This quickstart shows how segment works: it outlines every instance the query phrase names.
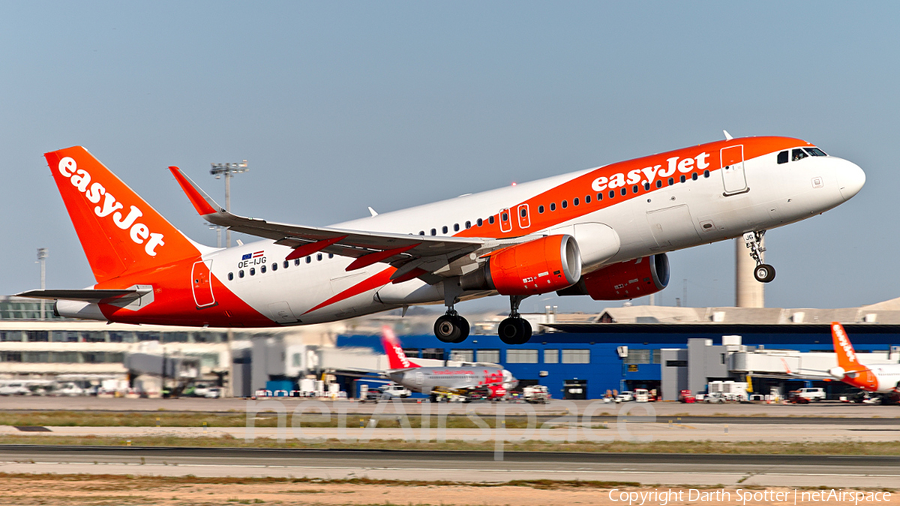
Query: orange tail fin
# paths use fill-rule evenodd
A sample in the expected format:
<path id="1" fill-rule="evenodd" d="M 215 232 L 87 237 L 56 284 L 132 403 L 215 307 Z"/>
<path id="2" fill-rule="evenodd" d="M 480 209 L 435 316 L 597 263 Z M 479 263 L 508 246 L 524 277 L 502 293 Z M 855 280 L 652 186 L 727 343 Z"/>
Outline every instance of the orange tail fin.
<path id="1" fill-rule="evenodd" d="M 842 368 L 846 371 L 851 371 L 865 368 L 858 362 L 856 354 L 848 337 L 842 325 L 837 322 L 832 322 L 831 325 L 834 349 L 838 360 L 838 366 Z"/>
<path id="2" fill-rule="evenodd" d="M 83 147 L 77 146 L 44 154 L 96 279 L 100 282 L 120 276 L 125 272 L 143 270 L 199 255 L 199 250 L 194 244 L 95 158 Z"/>
<path id="3" fill-rule="evenodd" d="M 397 337 L 389 326 L 385 325 L 382 330 L 382 344 L 387 355 L 390 369 L 399 369 L 416 368 L 421 366 L 410 361 L 406 356 Z"/>

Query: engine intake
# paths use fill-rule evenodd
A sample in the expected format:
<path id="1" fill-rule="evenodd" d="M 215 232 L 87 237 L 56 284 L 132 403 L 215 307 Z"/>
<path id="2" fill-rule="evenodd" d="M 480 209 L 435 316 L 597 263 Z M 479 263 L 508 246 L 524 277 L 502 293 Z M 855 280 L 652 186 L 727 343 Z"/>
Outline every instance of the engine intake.
<path id="1" fill-rule="evenodd" d="M 670 278 L 670 270 L 667 256 L 663 253 L 611 265 L 583 276 L 579 282 L 568 288 L 557 292 L 560 295 L 588 295 L 595 300 L 622 300 L 635 298 L 659 292 L 667 286 Z"/>
<path id="2" fill-rule="evenodd" d="M 512 246 L 493 252 L 481 268 L 462 277 L 461 285 L 464 290 L 480 290 L 489 289 L 498 291 L 501 295 L 533 295 L 546 293 L 566 288 L 579 281 L 582 267 L 580 251 L 574 238 L 569 235 L 552 235 L 525 243 Z"/>

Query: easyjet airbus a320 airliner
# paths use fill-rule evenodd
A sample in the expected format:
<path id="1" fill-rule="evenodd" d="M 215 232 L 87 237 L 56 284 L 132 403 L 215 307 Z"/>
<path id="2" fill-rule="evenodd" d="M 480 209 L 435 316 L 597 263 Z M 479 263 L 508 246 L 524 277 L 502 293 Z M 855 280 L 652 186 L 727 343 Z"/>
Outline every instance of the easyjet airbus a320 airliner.
<path id="1" fill-rule="evenodd" d="M 754 275 L 762 282 L 772 281 L 775 269 L 759 260 L 764 231 L 823 213 L 854 196 L 864 186 L 865 174 L 856 164 L 827 154 L 803 140 L 781 137 L 729 138 L 724 140 L 456 198 L 321 228 L 277 223 L 229 214 L 176 167 L 169 167 L 196 210 L 209 222 L 265 239 L 231 248 L 215 249 L 199 245 L 181 233 L 81 146 L 63 149 L 45 155 L 97 281 L 90 289 L 29 291 L 22 296 L 57 299 L 56 310 L 62 316 L 117 322 L 225 327 L 264 327 L 328 322 L 412 305 L 444 303 L 448 311 L 435 322 L 435 335 L 446 343 L 466 340 L 470 324 L 453 309 L 458 301 L 498 294 L 510 297 L 511 315 L 498 326 L 501 340 L 514 345 L 528 341 L 532 328 L 517 312 L 525 297 L 556 291 L 562 295 L 587 295 L 596 300 L 622 300 L 647 295 L 666 288 L 670 275 L 666 252 L 742 236 L 757 264 Z"/>

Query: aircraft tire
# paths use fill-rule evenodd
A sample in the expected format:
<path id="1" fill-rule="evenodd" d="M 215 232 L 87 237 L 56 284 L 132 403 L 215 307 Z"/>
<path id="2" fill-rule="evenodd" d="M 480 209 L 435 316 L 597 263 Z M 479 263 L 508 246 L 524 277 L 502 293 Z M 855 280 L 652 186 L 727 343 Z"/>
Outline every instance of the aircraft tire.
<path id="1" fill-rule="evenodd" d="M 757 281 L 763 283 L 768 283 L 774 280 L 776 273 L 774 267 L 768 264 L 759 264 L 754 270 L 754 276 Z"/>
<path id="2" fill-rule="evenodd" d="M 516 318 L 510 317 L 502 321 L 498 327 L 498 334 L 502 342 L 509 345 L 517 345 L 526 343 L 531 338 L 532 330 L 530 323 L 522 318 Z"/>
<path id="3" fill-rule="evenodd" d="M 462 335 L 462 329 L 459 321 L 460 317 L 446 314 L 437 319 L 434 326 L 434 332 L 436 337 L 441 341 L 445 343 L 456 343 L 460 342 L 466 338 L 468 333 L 467 331 L 465 336 Z M 466 328 L 469 324 L 466 322 Z"/>
<path id="4" fill-rule="evenodd" d="M 460 331 L 460 336 L 455 340 L 451 343 L 459 343 L 464 342 L 467 338 L 470 332 L 470 326 L 468 321 L 464 317 L 456 315 L 455 319 Z"/>

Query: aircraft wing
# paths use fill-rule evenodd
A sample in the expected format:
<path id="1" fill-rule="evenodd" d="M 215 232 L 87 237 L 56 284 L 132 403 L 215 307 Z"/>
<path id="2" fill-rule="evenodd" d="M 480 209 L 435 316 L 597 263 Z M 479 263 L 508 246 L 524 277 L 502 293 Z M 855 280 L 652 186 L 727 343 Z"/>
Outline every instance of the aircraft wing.
<path id="1" fill-rule="evenodd" d="M 478 250 L 493 249 L 506 245 L 494 239 L 416 236 L 403 234 L 302 226 L 271 222 L 261 219 L 238 216 L 227 212 L 176 167 L 169 168 L 200 215 L 209 222 L 235 231 L 273 240 L 277 243 L 295 248 L 286 259 L 293 259 L 319 252 L 324 252 L 357 259 L 346 269 L 350 271 L 379 262 L 388 263 L 399 269 L 391 278 L 396 282 L 418 276 L 433 283 L 440 278 L 428 279 L 429 274 L 446 275 L 460 275 L 448 267 L 452 262 Z"/>

